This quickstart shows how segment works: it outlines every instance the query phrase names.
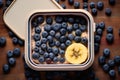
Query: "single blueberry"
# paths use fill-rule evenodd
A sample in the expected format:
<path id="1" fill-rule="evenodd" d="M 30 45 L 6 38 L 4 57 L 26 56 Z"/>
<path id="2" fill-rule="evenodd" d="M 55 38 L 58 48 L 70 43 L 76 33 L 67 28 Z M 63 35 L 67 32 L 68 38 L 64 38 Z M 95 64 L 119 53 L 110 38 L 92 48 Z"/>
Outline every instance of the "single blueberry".
<path id="1" fill-rule="evenodd" d="M 70 33 L 73 31 L 73 27 L 72 26 L 68 26 L 67 28 L 67 32 Z"/>
<path id="2" fill-rule="evenodd" d="M 72 42 L 70 40 L 66 40 L 65 44 L 67 45 L 65 46 L 69 46 Z"/>
<path id="3" fill-rule="evenodd" d="M 98 44 L 100 43 L 94 43 L 94 49 L 95 53 L 99 52 L 100 45 Z"/>
<path id="4" fill-rule="evenodd" d="M 78 42 L 77 43 L 81 41 L 81 40 L 80 36 L 75 36 L 74 40 L 76 41 L 74 42 Z"/>
<path id="5" fill-rule="evenodd" d="M 77 29 L 75 32 L 76 36 L 80 36 L 82 33 L 80 29 Z"/>
<path id="6" fill-rule="evenodd" d="M 115 65 L 115 64 L 114 60 L 108 60 L 108 64 L 112 69 Z"/>
<path id="7" fill-rule="evenodd" d="M 106 48 L 103 50 L 103 54 L 105 57 L 109 57 L 110 55 L 110 49 Z"/>
<path id="8" fill-rule="evenodd" d="M 88 43 L 88 39 L 86 37 L 82 37 L 81 39 L 81 43 L 85 45 L 89 44 Z"/>
<path id="9" fill-rule="evenodd" d="M 103 31 L 105 28 L 105 23 L 104 22 L 100 22 L 99 25 L 99 26 Z"/>
<path id="10" fill-rule="evenodd" d="M 19 57 L 21 52 L 20 49 L 21 48 L 14 48 L 13 53 L 16 57 Z"/>
<path id="11" fill-rule="evenodd" d="M 60 63 L 64 63 L 65 62 L 65 58 L 61 58 L 59 59 Z"/>
<path id="12" fill-rule="evenodd" d="M 94 39 L 95 43 L 100 43 L 101 41 L 101 37 L 99 35 L 95 35 Z"/>
<path id="13" fill-rule="evenodd" d="M 48 42 L 53 42 L 53 37 L 49 35 L 47 38 Z"/>
<path id="14" fill-rule="evenodd" d="M 37 53 L 33 53 L 32 56 L 33 59 L 38 59 L 40 55 Z"/>
<path id="15" fill-rule="evenodd" d="M 60 42 L 65 42 L 67 40 L 66 36 L 61 36 L 60 38 Z"/>
<path id="16" fill-rule="evenodd" d="M 74 2 L 74 7 L 75 9 L 79 9 L 80 7 L 80 3 L 78 2 Z"/>
<path id="17" fill-rule="evenodd" d="M 59 47 L 60 46 L 60 42 L 58 41 L 55 42 L 56 47 Z"/>
<path id="18" fill-rule="evenodd" d="M 48 32 L 47 31 L 43 31 L 42 33 L 42 37 L 46 38 L 48 36 Z"/>
<path id="19" fill-rule="evenodd" d="M 96 8 L 92 8 L 91 11 L 93 16 L 96 16 L 97 14 L 97 9 Z"/>
<path id="20" fill-rule="evenodd" d="M 52 25 L 52 29 L 57 32 L 57 30 L 58 32 L 61 27 L 61 24 L 57 23 L 56 23 Z"/>
<path id="21" fill-rule="evenodd" d="M 39 48 L 36 46 L 34 49 L 35 52 L 39 52 Z"/>
<path id="22" fill-rule="evenodd" d="M 73 29 L 76 30 L 79 28 L 79 24 L 75 23 L 73 25 Z"/>
<path id="23" fill-rule="evenodd" d="M 40 63 L 43 63 L 45 60 L 43 56 L 40 56 L 38 60 L 39 60 Z"/>
<path id="24" fill-rule="evenodd" d="M 6 38 L 4 37 L 0 37 L 0 47 L 2 47 L 6 45 Z"/>
<path id="25" fill-rule="evenodd" d="M 112 12 L 110 8 L 106 8 L 105 10 L 105 14 L 108 16 L 111 16 Z"/>
<path id="26" fill-rule="evenodd" d="M 46 23 L 51 25 L 53 22 L 53 21 L 52 17 L 47 17 L 46 19 Z"/>
<path id="27" fill-rule="evenodd" d="M 60 33 L 61 35 L 65 35 L 67 31 L 65 30 L 67 29 L 62 28 L 61 30 L 60 28 Z"/>
<path id="28" fill-rule="evenodd" d="M 115 56 L 114 59 L 115 64 L 118 65 L 120 64 L 120 56 Z"/>
<path id="29" fill-rule="evenodd" d="M 58 23 L 62 23 L 63 20 L 63 16 L 59 15 L 58 15 L 55 17 L 55 21 Z"/>
<path id="30" fill-rule="evenodd" d="M 60 50 L 59 54 L 62 55 L 66 52 L 64 50 Z"/>
<path id="31" fill-rule="evenodd" d="M 63 43 L 61 43 L 60 48 L 64 50 L 66 49 L 66 45 Z"/>
<path id="32" fill-rule="evenodd" d="M 54 30 L 52 30 L 48 33 L 52 36 L 56 36 L 54 35 L 56 34 Z"/>
<path id="33" fill-rule="evenodd" d="M 50 57 L 49 56 L 49 55 L 46 51 L 44 54 L 45 59 L 46 58 Z"/>
<path id="34" fill-rule="evenodd" d="M 47 38 L 42 38 L 41 41 L 41 43 L 47 43 Z"/>
<path id="35" fill-rule="evenodd" d="M 10 72 L 10 66 L 8 64 L 4 64 L 2 70 L 3 68 L 3 72 L 6 74 Z"/>
<path id="36" fill-rule="evenodd" d="M 74 4 L 74 0 L 68 0 L 68 2 L 71 6 L 72 5 Z"/>
<path id="37" fill-rule="evenodd" d="M 104 3 L 102 1 L 98 1 L 97 5 L 97 9 L 102 10 L 104 7 Z"/>
<path id="38" fill-rule="evenodd" d="M 114 38 L 113 34 L 109 33 L 106 35 L 106 39 L 109 44 L 112 44 L 114 40 Z"/>
<path id="39" fill-rule="evenodd" d="M 117 75 L 116 74 L 115 70 L 110 70 L 109 72 L 109 76 L 113 78 Z"/>
<path id="40" fill-rule="evenodd" d="M 53 60 L 54 63 L 58 62 L 58 58 L 56 57 L 54 57 Z"/>
<path id="41" fill-rule="evenodd" d="M 41 49 L 45 50 L 47 47 L 47 45 L 43 43 L 42 45 L 41 43 Z"/>
<path id="42" fill-rule="evenodd" d="M 45 31 L 49 32 L 51 29 L 51 25 L 45 25 L 44 28 Z"/>
<path id="43" fill-rule="evenodd" d="M 54 54 L 55 55 L 57 55 L 59 53 L 59 49 L 57 48 L 53 48 L 52 51 Z"/>
<path id="44" fill-rule="evenodd" d="M 36 41 L 35 44 L 35 46 L 40 47 L 41 45 L 41 41 Z"/>
<path id="45" fill-rule="evenodd" d="M 68 26 L 69 25 L 65 22 L 64 21 L 61 25 L 61 27 L 66 29 Z"/>
<path id="46" fill-rule="evenodd" d="M 12 50 L 8 50 L 7 54 L 7 58 L 10 58 L 14 56 L 13 51 Z"/>
<path id="47" fill-rule="evenodd" d="M 101 28 L 99 28 L 96 30 L 96 34 L 100 36 L 102 36 L 103 32 Z"/>
<path id="48" fill-rule="evenodd" d="M 65 4 L 61 4 L 61 7 L 64 9 L 66 9 L 66 5 Z"/>
<path id="49" fill-rule="evenodd" d="M 91 9 L 95 8 L 95 2 L 90 2 L 90 7 Z"/>
<path id="50" fill-rule="evenodd" d="M 49 53 L 49 58 L 52 59 L 53 59 L 55 55 L 53 53 Z"/>
<path id="51" fill-rule="evenodd" d="M 107 29 L 107 33 L 113 33 L 113 27 L 112 26 L 108 26 Z"/>
<path id="52" fill-rule="evenodd" d="M 86 25 L 82 25 L 81 27 L 80 25 L 80 30 L 83 32 L 87 30 L 87 26 Z"/>
<path id="53" fill-rule="evenodd" d="M 35 42 L 36 41 L 40 40 L 41 36 L 40 38 L 40 34 L 34 34 L 33 39 L 34 37 Z"/>
<path id="54" fill-rule="evenodd" d="M 68 34 L 67 38 L 72 41 L 72 39 L 73 41 L 75 36 L 72 34 Z"/>
<path id="55" fill-rule="evenodd" d="M 102 67 L 105 72 L 108 72 L 110 68 L 108 64 L 104 64 L 103 67 Z"/>
<path id="56" fill-rule="evenodd" d="M 11 57 L 11 58 L 8 59 L 8 62 L 10 66 L 15 66 L 16 62 L 16 59 Z"/>
<path id="57" fill-rule="evenodd" d="M 104 56 L 100 56 L 98 59 L 98 61 L 100 65 L 104 65 L 105 63 L 105 57 Z"/>
<path id="58" fill-rule="evenodd" d="M 35 33 L 40 34 L 41 30 L 41 28 L 39 27 L 35 27 Z"/>
<path id="59" fill-rule="evenodd" d="M 38 16 L 37 18 L 37 22 L 38 24 L 42 24 L 44 21 L 44 17 L 42 16 Z"/>

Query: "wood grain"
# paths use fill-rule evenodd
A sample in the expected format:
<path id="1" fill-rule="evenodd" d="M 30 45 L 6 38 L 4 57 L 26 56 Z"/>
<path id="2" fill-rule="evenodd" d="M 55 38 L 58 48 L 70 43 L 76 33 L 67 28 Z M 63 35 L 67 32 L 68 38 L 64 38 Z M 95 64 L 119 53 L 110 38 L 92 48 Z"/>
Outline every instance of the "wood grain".
<path id="1" fill-rule="evenodd" d="M 95 22 L 98 23 L 102 21 L 104 21 L 106 26 L 105 27 L 101 41 L 100 49 L 99 54 L 98 52 L 95 56 L 95 58 L 94 62 L 93 67 L 95 71 L 96 75 L 97 78 L 98 76 L 99 80 L 110 80 L 110 78 L 108 74 L 104 72 L 100 66 L 99 67 L 98 61 L 98 57 L 101 56 L 104 48 L 110 48 L 111 52 L 110 58 L 108 59 L 113 59 L 115 55 L 120 55 L 120 36 L 118 35 L 118 31 L 120 28 L 120 0 L 116 0 L 116 2 L 115 6 L 111 6 L 108 4 L 108 0 L 102 0 L 104 3 L 104 10 L 100 11 L 98 11 L 98 15 L 95 17 L 94 18 Z M 0 10 L 0 37 L 2 36 L 6 37 L 7 41 L 7 43 L 5 47 L 1 48 L 0 49 L 0 80 L 26 80 L 25 76 L 24 75 L 24 66 L 22 58 L 24 56 L 22 56 L 24 52 L 24 47 L 20 47 L 19 45 L 13 45 L 12 43 L 12 39 L 9 37 L 8 32 L 9 30 L 5 25 L 2 18 L 3 18 L 3 13 L 1 8 Z M 10 73 L 6 75 L 4 73 L 3 75 L 2 68 L 3 64 L 7 63 L 6 53 L 8 50 L 12 50 L 16 47 L 19 47 L 21 49 L 21 53 L 22 52 L 20 57 L 15 59 L 18 61 L 16 61 L 16 65 L 13 69 L 12 67 Z M 113 35 L 114 33 L 114 43 L 111 45 L 107 44 L 106 39 L 106 29 L 108 26 L 112 26 L 114 30 Z M 105 13 L 105 8 L 107 8 L 108 7 L 112 9 L 112 13 L 111 17 L 106 16 Z M 73 6 L 68 5 L 68 4 L 67 0 L 64 2 L 61 1 L 60 4 L 66 4 L 68 9 L 73 9 Z M 120 80 L 120 73 L 119 75 L 117 71 L 118 71 L 117 67 L 116 66 L 115 68 L 117 75 L 115 80 Z M 45 72 L 41 72 L 42 78 L 41 76 L 42 80 L 45 80 Z M 74 0 L 76 1 L 80 1 L 80 3 L 81 9 L 83 4 L 82 0 Z M 89 0 L 89 2 L 94 1 L 94 2 L 98 2 L 100 0 Z M 89 7 L 89 11 L 91 11 L 90 9 Z"/>

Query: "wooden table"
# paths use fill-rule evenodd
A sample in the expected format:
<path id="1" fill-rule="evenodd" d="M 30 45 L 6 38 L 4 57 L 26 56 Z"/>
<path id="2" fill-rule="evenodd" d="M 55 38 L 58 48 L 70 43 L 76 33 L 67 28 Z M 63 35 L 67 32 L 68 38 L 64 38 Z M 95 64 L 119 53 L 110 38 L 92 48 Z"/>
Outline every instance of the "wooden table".
<path id="1" fill-rule="evenodd" d="M 111 6 L 108 4 L 108 0 L 103 0 L 104 4 L 104 10 L 100 11 L 98 11 L 98 15 L 95 17 L 94 18 L 95 22 L 98 23 L 102 21 L 104 21 L 106 26 L 104 31 L 103 34 L 101 41 L 100 49 L 99 54 L 98 52 L 95 56 L 95 58 L 94 62 L 93 67 L 95 71 L 96 77 L 97 77 L 101 80 L 110 80 L 110 78 L 108 74 L 104 72 L 100 66 L 99 67 L 98 61 L 98 57 L 102 55 L 104 53 L 102 53 L 104 48 L 110 48 L 111 52 L 110 58 L 108 59 L 113 59 L 115 55 L 120 55 L 120 36 L 118 35 L 118 31 L 120 28 L 120 0 L 116 0 L 116 2 L 115 6 Z M 7 43 L 5 47 L 1 48 L 0 49 L 0 80 L 26 80 L 26 79 L 24 75 L 24 66 L 22 58 L 22 56 L 24 52 L 24 47 L 20 47 L 19 45 L 13 45 L 12 40 L 9 36 L 8 33 L 9 30 L 5 25 L 2 18 L 3 17 L 3 13 L 1 8 L 0 10 L 0 37 L 2 36 L 6 37 L 7 41 Z M 7 63 L 6 53 L 8 50 L 12 50 L 16 47 L 19 47 L 21 49 L 21 53 L 22 52 L 20 57 L 18 58 L 16 58 L 16 66 L 12 68 L 11 69 L 10 73 L 8 74 L 3 74 L 2 69 L 3 64 Z M 114 30 L 113 35 L 114 33 L 114 43 L 111 45 L 107 44 L 106 39 L 106 30 L 107 26 L 112 26 Z M 112 15 L 109 17 L 105 15 L 105 8 L 107 8 L 108 7 L 112 9 Z M 117 67 L 115 67 L 116 73 L 117 73 L 116 78 L 115 80 L 120 80 L 120 73 L 119 75 L 117 71 Z M 63 3 L 67 5 L 67 8 L 73 8 L 73 6 L 70 6 L 66 3 L 68 3 L 67 0 L 64 2 L 60 2 L 61 5 Z M 44 80 L 45 80 L 45 72 L 41 72 L 42 78 Z M 76 1 L 80 1 L 81 9 L 83 4 L 82 1 L 83 0 L 74 0 Z M 96 2 L 99 0 L 89 0 L 89 2 L 94 1 L 92 2 Z M 90 12 L 90 7 L 89 10 Z"/>

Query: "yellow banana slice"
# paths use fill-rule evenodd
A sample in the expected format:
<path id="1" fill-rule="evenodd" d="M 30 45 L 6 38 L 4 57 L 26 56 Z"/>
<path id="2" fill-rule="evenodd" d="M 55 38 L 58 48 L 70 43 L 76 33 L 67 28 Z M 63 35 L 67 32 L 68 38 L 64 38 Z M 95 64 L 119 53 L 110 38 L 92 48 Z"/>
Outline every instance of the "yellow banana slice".
<path id="1" fill-rule="evenodd" d="M 87 46 L 86 48 L 83 44 L 79 43 L 74 43 L 69 46 L 68 47 L 66 50 L 65 55 L 66 60 L 70 63 L 75 64 L 80 64 L 84 62 L 85 62 L 88 57 L 88 51 Z"/>

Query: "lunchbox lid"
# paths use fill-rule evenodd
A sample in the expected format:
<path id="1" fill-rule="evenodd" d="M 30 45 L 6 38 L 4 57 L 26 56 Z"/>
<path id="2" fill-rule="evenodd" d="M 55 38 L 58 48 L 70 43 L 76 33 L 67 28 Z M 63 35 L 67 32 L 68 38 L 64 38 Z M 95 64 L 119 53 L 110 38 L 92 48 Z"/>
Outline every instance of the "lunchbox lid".
<path id="1" fill-rule="evenodd" d="M 37 9 L 42 10 L 47 9 L 51 10 L 49 9 L 62 9 L 62 7 L 54 0 L 41 0 L 43 1 L 39 0 L 34 0 L 36 1 L 32 0 L 14 0 L 11 4 L 6 10 L 4 13 L 3 18 L 4 21 L 7 26 L 15 33 L 16 33 L 16 35 L 20 38 L 24 40 L 25 38 L 25 24 L 27 16 L 26 18 L 26 16 L 30 14 L 28 13 L 30 13 Z"/>
<path id="2" fill-rule="evenodd" d="M 35 70 L 42 71 L 49 70 L 47 71 L 52 70 L 84 70 L 88 68 L 93 64 L 94 58 L 94 36 L 95 24 L 93 18 L 89 12 L 82 9 L 72 10 L 74 9 L 57 10 L 59 9 L 55 10 L 56 9 L 52 10 L 36 10 L 32 12 L 27 16 L 29 18 L 27 18 L 28 20 L 26 22 L 26 27 L 27 25 L 26 29 L 26 33 L 25 46 L 25 60 L 29 67 Z M 31 24 L 30 24 L 32 16 L 37 15 L 35 14 L 40 14 L 38 13 L 43 14 L 52 14 L 50 15 L 59 14 L 65 14 L 63 15 L 67 14 L 65 15 L 70 14 L 81 15 L 87 18 L 87 19 L 89 23 L 89 29 L 90 29 L 89 33 L 90 31 L 89 36 L 90 34 L 89 38 L 90 36 L 89 42 L 91 42 L 87 44 L 89 44 L 89 50 L 90 54 L 88 55 L 90 55 L 89 59 L 85 64 L 79 65 L 71 65 L 67 66 L 69 65 L 59 64 L 61 65 L 57 64 L 59 65 L 53 64 L 43 64 L 45 65 L 39 64 L 41 65 L 37 64 L 39 65 L 33 63 L 30 58 L 29 55 L 30 57 L 31 52 L 30 47 L 31 49 L 30 45 L 31 47 L 30 43 L 31 45 L 29 38 L 30 40 L 30 35 L 28 38 L 28 36 L 30 32 L 29 29 L 31 28 L 29 28 Z"/>

